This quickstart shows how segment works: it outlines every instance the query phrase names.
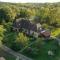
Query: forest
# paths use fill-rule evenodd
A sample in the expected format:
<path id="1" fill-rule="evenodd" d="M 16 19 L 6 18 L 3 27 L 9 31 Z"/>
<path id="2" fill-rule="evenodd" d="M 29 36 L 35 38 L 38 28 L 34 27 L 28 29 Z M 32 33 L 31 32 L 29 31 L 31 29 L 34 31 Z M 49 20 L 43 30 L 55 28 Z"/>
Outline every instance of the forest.
<path id="1" fill-rule="evenodd" d="M 59 44 L 60 42 L 57 42 L 57 39 L 60 39 L 60 3 L 43 3 L 45 4 L 41 3 L 8 3 L 0 2 L 0 46 L 4 44 L 5 45 L 15 51 L 31 58 L 35 60 L 59 60 L 60 58 L 60 46 Z M 12 30 L 13 24 L 13 22 L 17 19 L 19 18 L 23 18 L 28 20 L 34 23 L 40 23 L 42 25 L 42 29 L 43 28 L 50 31 L 51 32 L 51 36 L 53 36 L 53 38 L 50 37 L 49 39 L 45 39 L 44 37 L 40 37 L 36 38 L 32 36 L 28 36 L 23 33 L 23 31 L 19 32 L 14 31 Z M 48 54 L 50 50 L 51 53 L 52 51 L 52 55 L 50 55 Z M 57 38 L 54 38 L 55 37 Z"/>

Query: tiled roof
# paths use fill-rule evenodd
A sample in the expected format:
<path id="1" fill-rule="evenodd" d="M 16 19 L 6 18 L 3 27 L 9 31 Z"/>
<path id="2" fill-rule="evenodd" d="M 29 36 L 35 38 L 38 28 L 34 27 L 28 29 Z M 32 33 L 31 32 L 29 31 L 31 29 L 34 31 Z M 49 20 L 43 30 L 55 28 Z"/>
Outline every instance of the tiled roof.
<path id="1" fill-rule="evenodd" d="M 37 28 L 36 24 L 31 23 L 29 20 L 25 20 L 23 19 L 17 22 L 14 22 L 13 25 L 13 27 L 18 28 L 23 28 L 35 31 L 37 30 Z"/>

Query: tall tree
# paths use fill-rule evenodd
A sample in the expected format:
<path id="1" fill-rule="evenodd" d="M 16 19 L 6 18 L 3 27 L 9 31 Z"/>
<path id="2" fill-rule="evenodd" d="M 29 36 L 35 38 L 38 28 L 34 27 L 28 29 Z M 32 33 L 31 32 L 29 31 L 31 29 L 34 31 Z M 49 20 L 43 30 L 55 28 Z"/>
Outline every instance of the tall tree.
<path id="1" fill-rule="evenodd" d="M 14 17 L 14 14 L 12 9 L 8 6 L 3 6 L 5 7 L 0 8 L 0 22 L 6 21 L 5 22 L 13 21 Z"/>

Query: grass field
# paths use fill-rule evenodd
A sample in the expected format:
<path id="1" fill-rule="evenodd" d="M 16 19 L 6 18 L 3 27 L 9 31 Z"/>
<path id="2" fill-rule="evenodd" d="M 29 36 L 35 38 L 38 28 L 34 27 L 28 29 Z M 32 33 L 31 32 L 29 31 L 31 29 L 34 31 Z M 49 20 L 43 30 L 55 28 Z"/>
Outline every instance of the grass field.
<path id="1" fill-rule="evenodd" d="M 44 45 L 43 45 L 38 54 L 38 56 L 36 56 L 35 60 L 60 60 L 60 47 L 56 46 L 56 42 L 52 41 L 50 42 L 49 42 Z M 48 54 L 48 50 L 52 50 L 54 52 L 54 56 L 49 56 Z"/>
<path id="2" fill-rule="evenodd" d="M 57 46 L 59 45 L 55 43 L 58 43 L 54 40 L 46 42 L 45 43 L 43 46 L 42 44 L 40 48 L 36 48 L 40 50 L 39 51 L 38 50 L 37 55 L 30 54 L 26 53 L 25 55 L 27 55 L 29 57 L 33 58 L 35 60 L 60 60 L 60 46 Z M 50 56 L 49 57 L 48 52 L 50 49 L 54 54 L 54 56 Z M 33 46 L 33 48 L 34 48 L 34 47 Z M 32 53 L 33 53 L 33 52 L 32 51 Z"/>
<path id="3" fill-rule="evenodd" d="M 7 60 L 16 60 L 16 58 L 10 54 L 6 52 L 1 49 L 0 50 L 0 57 L 3 57 Z"/>

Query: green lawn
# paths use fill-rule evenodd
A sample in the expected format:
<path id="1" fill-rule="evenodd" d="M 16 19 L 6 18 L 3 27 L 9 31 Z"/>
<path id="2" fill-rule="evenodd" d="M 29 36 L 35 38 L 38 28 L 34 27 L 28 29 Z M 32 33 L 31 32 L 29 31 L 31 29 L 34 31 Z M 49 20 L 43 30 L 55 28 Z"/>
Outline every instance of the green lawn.
<path id="1" fill-rule="evenodd" d="M 60 33 L 60 28 L 56 28 L 52 30 L 51 35 L 54 36 L 58 36 Z"/>
<path id="2" fill-rule="evenodd" d="M 7 60 L 16 60 L 16 58 L 10 54 L 6 52 L 1 49 L 0 50 L 0 57 L 3 57 Z"/>
<path id="3" fill-rule="evenodd" d="M 60 58 L 60 48 L 57 43 L 56 40 L 50 40 L 52 41 L 48 41 L 46 42 L 45 40 L 45 44 L 41 45 L 40 48 L 37 48 L 39 50 L 37 53 L 37 55 L 31 54 L 29 54 L 30 52 L 29 53 L 25 53 L 25 55 L 27 55 L 29 57 L 33 58 L 35 60 L 59 60 Z M 54 52 L 54 56 L 49 56 L 48 53 L 49 49 L 50 50 Z M 37 46 L 33 47 L 35 46 L 32 47 L 35 48 L 36 48 L 36 47 Z M 33 53 L 33 52 L 32 51 L 32 53 Z"/>
<path id="4" fill-rule="evenodd" d="M 42 49 L 41 47 L 37 57 L 36 56 L 35 60 L 59 60 L 60 58 L 60 47 L 57 46 L 55 41 L 52 41 L 48 42 L 42 46 Z M 52 50 L 53 51 L 55 55 L 53 56 L 49 56 L 47 52 L 49 51 L 47 50 Z"/>

